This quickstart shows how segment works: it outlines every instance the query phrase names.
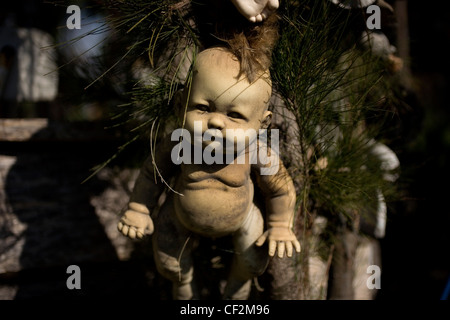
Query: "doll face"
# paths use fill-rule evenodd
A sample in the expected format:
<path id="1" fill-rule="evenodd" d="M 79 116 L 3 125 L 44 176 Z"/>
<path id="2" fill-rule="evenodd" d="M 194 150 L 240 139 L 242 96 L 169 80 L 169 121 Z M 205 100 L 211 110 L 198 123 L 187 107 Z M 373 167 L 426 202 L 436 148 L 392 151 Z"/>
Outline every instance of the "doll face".
<path id="1" fill-rule="evenodd" d="M 271 115 L 267 108 L 271 93 L 271 85 L 267 73 L 263 74 L 259 79 L 250 84 L 244 75 L 238 79 L 239 69 L 239 63 L 232 54 L 222 49 L 209 49 L 198 55 L 193 73 L 193 79 L 191 89 L 187 103 L 185 128 L 194 136 L 199 136 L 199 126 L 201 122 L 201 135 L 212 133 L 219 131 L 224 141 L 231 138 L 236 148 L 248 145 L 251 139 L 247 133 L 252 132 L 258 133 L 258 129 L 263 128 L 265 124 L 269 122 Z M 201 145 L 205 146 L 219 142 L 215 141 L 206 141 L 202 139 Z M 182 107 L 186 107 L 186 92 Z"/>

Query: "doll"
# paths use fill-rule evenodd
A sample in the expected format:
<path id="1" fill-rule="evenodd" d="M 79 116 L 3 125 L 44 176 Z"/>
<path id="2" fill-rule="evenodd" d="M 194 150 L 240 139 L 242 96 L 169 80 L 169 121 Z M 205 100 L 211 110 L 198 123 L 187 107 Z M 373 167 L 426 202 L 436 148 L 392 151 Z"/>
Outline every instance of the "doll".
<path id="1" fill-rule="evenodd" d="M 196 297 L 192 287 L 193 271 L 192 251 L 195 247 L 195 240 L 204 237 L 216 238 L 228 235 L 232 236 L 234 255 L 230 273 L 223 295 L 224 299 L 248 299 L 251 286 L 251 279 L 263 273 L 268 263 L 269 256 L 292 257 L 293 251 L 300 252 L 300 244 L 292 230 L 296 197 L 293 183 L 281 161 L 271 161 L 265 165 L 261 161 L 251 162 L 247 156 L 244 162 L 228 162 L 224 164 L 186 163 L 175 165 L 173 160 L 174 142 L 167 139 L 160 144 L 155 159 L 150 158 L 146 161 L 136 182 L 127 210 L 118 224 L 118 229 L 129 238 L 141 238 L 147 233 L 154 233 L 152 239 L 155 262 L 159 272 L 173 283 L 173 299 L 191 299 Z M 228 48 L 214 47 L 198 53 L 192 71 L 193 76 L 191 87 L 176 95 L 174 99 L 175 106 L 180 112 L 179 118 L 184 120 L 184 128 L 195 137 L 195 125 L 201 123 L 202 134 L 211 129 L 222 134 L 226 141 L 230 129 L 250 130 L 266 129 L 270 123 L 271 113 L 268 108 L 272 87 L 268 70 L 262 68 L 254 81 L 249 81 L 247 75 L 242 72 L 240 60 Z M 247 137 L 238 134 L 232 137 L 233 144 L 241 145 L 241 149 L 235 147 L 232 157 L 237 157 L 237 153 L 248 155 L 252 146 L 269 154 L 272 160 L 278 155 L 257 139 L 252 144 Z M 158 207 L 158 200 L 166 184 L 155 182 L 155 170 L 167 181 L 173 180 L 173 192 L 169 192 L 163 204 Z M 258 185 L 265 199 L 265 219 L 254 201 L 254 184 Z M 278 166 L 272 175 L 260 175 L 261 169 L 275 165 Z M 202 149 L 218 143 L 213 141 L 201 141 Z M 268 248 L 262 245 L 268 242 Z M 223 150 L 224 156 L 229 151 Z"/>
<path id="2" fill-rule="evenodd" d="M 234 5 L 239 12 L 247 19 L 252 22 L 261 22 L 273 13 L 274 13 L 279 6 L 279 0 L 231 0 Z"/>
<path id="3" fill-rule="evenodd" d="M 279 0 L 231 0 L 231 2 L 240 14 L 246 19 L 251 22 L 256 23 L 261 22 L 265 20 L 277 10 L 279 6 Z M 183 0 L 173 5 L 171 9 L 180 9 L 189 4 L 190 0 Z M 230 1 L 228 0 L 218 0 L 221 1 Z"/>
<path id="4" fill-rule="evenodd" d="M 384 8 L 392 12 L 394 11 L 392 6 L 388 3 L 383 0 L 330 0 L 333 4 L 337 5 L 342 8 L 347 9 L 353 9 L 364 8 L 364 9 L 370 6 L 371 5 L 376 5 L 380 7 Z"/>

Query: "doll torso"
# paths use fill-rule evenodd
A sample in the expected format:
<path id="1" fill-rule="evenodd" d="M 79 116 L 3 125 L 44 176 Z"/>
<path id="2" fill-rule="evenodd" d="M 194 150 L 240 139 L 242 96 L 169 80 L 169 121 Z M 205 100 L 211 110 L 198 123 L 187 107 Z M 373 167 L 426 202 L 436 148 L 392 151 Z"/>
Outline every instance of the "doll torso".
<path id="1" fill-rule="evenodd" d="M 181 173 L 177 181 L 177 189 L 183 196 L 176 195 L 174 200 L 176 214 L 183 225 L 188 229 L 203 236 L 218 237 L 229 234 L 239 229 L 246 217 L 253 200 L 253 184 L 250 177 L 250 164 L 244 164 L 214 165 L 208 166 L 191 164 L 189 165 L 182 165 Z"/>

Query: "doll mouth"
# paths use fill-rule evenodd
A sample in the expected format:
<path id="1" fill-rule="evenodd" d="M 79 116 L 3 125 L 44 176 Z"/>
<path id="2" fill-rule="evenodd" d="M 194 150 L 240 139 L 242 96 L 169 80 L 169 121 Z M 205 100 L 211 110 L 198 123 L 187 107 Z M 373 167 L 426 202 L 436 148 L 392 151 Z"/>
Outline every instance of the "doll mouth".
<path id="1" fill-rule="evenodd" d="M 207 148 L 214 149 L 211 151 L 220 152 L 225 152 L 226 147 L 223 141 L 215 140 L 217 141 L 203 141 L 202 143 L 203 149 Z"/>
<path id="2" fill-rule="evenodd" d="M 199 130 L 195 130 L 196 125 L 194 123 L 194 128 L 193 137 L 191 131 L 183 128 L 179 128 L 173 131 L 171 136 L 171 140 L 180 142 L 171 150 L 171 159 L 174 164 L 214 164 L 258 164 L 260 167 L 261 175 L 274 175 L 278 170 L 279 135 L 277 128 L 270 131 L 270 139 L 268 139 L 268 133 L 266 129 L 261 129 L 257 132 L 253 129 L 225 129 L 225 136 L 220 129 L 210 129 L 203 131 Z M 196 127 L 201 128 L 201 125 Z"/>
<path id="3" fill-rule="evenodd" d="M 201 144 L 203 148 L 208 148 L 220 153 L 225 152 L 226 144 L 226 138 L 222 131 L 218 129 L 208 129 L 203 132 L 202 137 Z"/>
<path id="4" fill-rule="evenodd" d="M 213 142 L 224 139 L 224 135 L 221 130 L 217 129 L 208 129 L 203 132 L 203 138 L 202 140 L 206 142 L 210 141 Z"/>

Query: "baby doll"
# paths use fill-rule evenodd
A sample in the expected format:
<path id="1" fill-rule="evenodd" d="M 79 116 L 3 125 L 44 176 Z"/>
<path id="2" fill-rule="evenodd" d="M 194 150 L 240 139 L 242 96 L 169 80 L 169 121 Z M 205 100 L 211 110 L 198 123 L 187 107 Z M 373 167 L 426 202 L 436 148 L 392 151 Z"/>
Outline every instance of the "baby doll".
<path id="1" fill-rule="evenodd" d="M 193 271 L 192 251 L 195 247 L 195 239 L 201 236 L 215 238 L 232 235 L 234 255 L 230 274 L 224 292 L 224 299 L 247 299 L 251 289 L 251 279 L 263 273 L 268 263 L 269 256 L 292 256 L 294 249 L 300 253 L 300 244 L 292 230 L 296 197 L 293 183 L 282 163 L 273 159 L 278 155 L 259 140 L 251 144 L 247 135 L 236 134 L 231 137 L 232 144 L 244 146 L 245 161 L 207 164 L 191 162 L 174 165 L 174 141 L 162 141 L 155 158 L 147 160 L 136 182 L 128 208 L 118 224 L 118 229 L 129 238 L 142 238 L 145 233 L 153 233 L 154 258 L 159 272 L 173 282 L 173 298 L 178 299 L 191 299 L 195 297 L 192 287 Z M 184 127 L 194 138 L 196 125 L 201 124 L 202 135 L 208 130 L 214 130 L 227 140 L 230 130 L 237 129 L 233 132 L 263 129 L 269 125 L 272 113 L 267 110 L 271 93 L 271 84 L 268 71 L 263 69 L 252 83 L 242 71 L 239 59 L 227 49 L 216 47 L 198 53 L 192 72 L 193 76 L 190 90 L 186 89 L 175 97 L 175 106 L 181 111 L 180 118 L 184 120 Z M 174 192 L 170 192 L 162 205 L 158 206 L 158 200 L 166 185 L 155 181 L 155 169 L 167 182 L 172 176 Z M 251 146 L 267 152 L 272 160 L 267 164 L 248 160 Z M 254 183 L 258 185 L 265 199 L 266 220 L 254 202 Z M 271 175 L 262 175 L 260 170 L 272 166 L 278 166 Z M 201 141 L 201 149 L 217 145 L 217 141 Z M 235 147 L 231 157 L 238 158 L 239 149 Z M 228 149 L 223 149 L 223 156 L 230 156 Z M 254 182 L 251 178 L 252 171 L 255 177 Z M 268 249 L 263 245 L 267 239 Z"/>

